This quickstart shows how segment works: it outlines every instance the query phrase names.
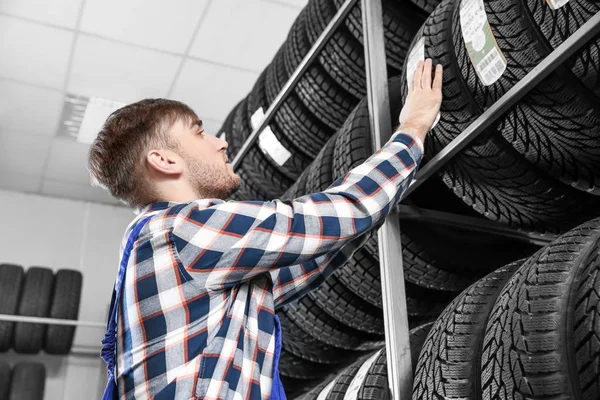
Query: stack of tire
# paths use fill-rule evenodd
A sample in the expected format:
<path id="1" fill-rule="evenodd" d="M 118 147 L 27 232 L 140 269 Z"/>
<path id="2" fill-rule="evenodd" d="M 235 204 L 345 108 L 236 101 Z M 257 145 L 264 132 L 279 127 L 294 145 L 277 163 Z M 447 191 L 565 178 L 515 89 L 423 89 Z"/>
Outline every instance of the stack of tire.
<path id="1" fill-rule="evenodd" d="M 41 400 L 44 398 L 46 371 L 44 364 L 34 362 L 20 362 L 15 364 L 13 368 L 6 362 L 0 361 L 0 399 L 7 400 Z"/>
<path id="2" fill-rule="evenodd" d="M 411 346 L 414 375 L 413 400 L 456 399 L 599 399 L 600 393 L 600 219 L 594 219 L 568 232 L 527 259 L 513 262 L 489 274 L 472 285 L 451 302 L 432 326 L 419 353 Z M 361 399 L 387 399 L 389 395 L 386 359 L 381 355 L 377 364 L 377 379 L 363 380 L 363 386 L 368 387 L 370 396 L 347 397 Z M 346 394 L 329 391 L 319 399 L 341 399 Z M 325 386 L 319 386 L 303 399 L 316 399 Z M 340 382 L 346 379 L 342 373 L 334 381 Z"/>
<path id="3" fill-rule="evenodd" d="M 527 398 L 534 399 L 549 398 L 600 399 L 600 273 L 600 219 L 588 222 L 570 231 L 523 263 L 512 264 L 489 275 L 471 287 L 452 303 L 434 325 L 421 354 L 415 376 L 413 399 L 460 398 Z"/>
<path id="4" fill-rule="evenodd" d="M 0 264 L 0 314 L 77 320 L 78 316 L 82 282 L 82 274 L 78 270 L 60 269 L 55 274 L 51 269 L 42 267 L 31 267 L 25 272 L 22 266 L 11 264 Z M 46 353 L 64 355 L 70 352 L 75 332 L 75 326 L 51 325 L 37 323 L 0 321 L 0 352 L 5 352 L 11 348 L 18 353 L 34 354 L 39 352 L 43 349 Z"/>
<path id="5" fill-rule="evenodd" d="M 236 171 L 242 178 L 242 187 L 231 199 L 242 200 L 269 200 L 279 197 L 291 186 L 342 124 L 356 105 L 366 93 L 364 50 L 362 46 L 361 15 L 359 6 L 355 6 L 344 23 L 340 26 L 275 114 L 268 127 L 250 149 L 240 166 Z M 266 111 L 334 15 L 343 1 L 335 0 L 311 0 L 295 21 L 286 40 L 279 50 L 271 63 L 262 73 L 249 94 L 231 111 L 218 135 L 229 142 L 229 158 L 233 159 L 261 116 L 260 111 Z M 388 68 L 390 76 L 399 75 L 411 40 L 428 14 L 412 3 L 384 0 L 387 59 Z"/>
<path id="6" fill-rule="evenodd" d="M 286 305 L 277 312 L 283 327 L 283 348 L 280 364 L 280 371 L 284 385 L 290 396 L 297 395 L 326 376 L 347 365 L 368 352 L 381 347 L 384 339 L 384 331 L 377 235 L 373 234 L 350 260 L 330 276 L 326 281 L 293 304 Z M 514 241 L 480 233 L 474 234 L 454 228 L 402 221 L 403 262 L 409 319 L 411 327 L 433 320 L 458 293 L 482 276 L 506 263 L 532 254 L 538 248 Z M 329 141 L 292 187 L 281 197 L 288 200 L 327 189 L 334 181 L 365 161 L 372 153 L 368 111 L 365 99 L 357 105 L 341 128 Z M 421 206 L 443 199 L 449 199 L 442 204 L 445 211 L 474 214 L 439 181 L 432 180 L 427 186 L 416 192 L 412 201 Z M 402 78 L 398 77 L 389 81 L 391 115 L 398 116 L 401 108 L 400 93 Z M 435 240 L 435 247 L 429 244 Z"/>
<path id="7" fill-rule="evenodd" d="M 562 233 L 583 222 L 600 215 L 600 85 L 598 70 L 600 66 L 599 38 L 594 38 L 501 117 L 468 148 L 456 156 L 441 174 L 445 184 L 471 208 L 491 219 L 527 230 Z M 600 3 L 586 0 L 572 0 L 558 4 L 552 0 L 444 0 L 427 19 L 411 45 L 411 53 L 430 58 L 445 66 L 441 118 L 426 141 L 426 156 L 430 159 L 519 81 L 587 20 L 600 10 Z M 403 94 L 407 95 L 407 83 L 404 81 Z M 404 76 L 409 71 L 406 62 Z"/>

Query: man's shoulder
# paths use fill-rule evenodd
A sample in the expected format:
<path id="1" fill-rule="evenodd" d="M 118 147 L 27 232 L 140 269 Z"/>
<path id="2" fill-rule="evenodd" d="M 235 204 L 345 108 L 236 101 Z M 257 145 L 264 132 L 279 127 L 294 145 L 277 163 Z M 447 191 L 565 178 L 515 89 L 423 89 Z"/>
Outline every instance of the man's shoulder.
<path id="1" fill-rule="evenodd" d="M 229 215 L 230 213 L 235 212 L 235 207 L 232 207 L 230 203 L 217 199 L 200 199 L 185 203 L 172 204 L 167 208 L 158 213 L 156 218 L 164 218 L 163 225 L 166 228 L 176 229 L 189 223 L 193 224 L 201 223 L 203 224 L 215 216 L 215 213 L 219 214 L 221 213 Z"/>
<path id="2" fill-rule="evenodd" d="M 246 220 L 250 220 L 254 221 L 261 213 L 263 202 L 244 202 L 228 201 L 217 199 L 200 199 L 184 203 L 166 202 L 158 202 L 148 205 L 136 218 L 127 229 L 127 233 L 140 221 L 145 218 L 151 217 L 148 226 L 151 231 L 158 229 L 163 230 L 181 231 L 191 227 L 197 228 L 206 224 L 221 226 L 231 220 L 232 216 L 235 216 L 235 225 L 246 222 Z"/>
<path id="3" fill-rule="evenodd" d="M 152 216 L 157 218 L 174 216 L 180 214 L 188 214 L 194 211 L 210 210 L 210 209 L 225 203 L 225 201 L 217 199 L 199 199 L 187 202 L 172 202 L 166 201 L 154 202 L 144 207 L 139 213 L 137 220 L 146 216 Z"/>

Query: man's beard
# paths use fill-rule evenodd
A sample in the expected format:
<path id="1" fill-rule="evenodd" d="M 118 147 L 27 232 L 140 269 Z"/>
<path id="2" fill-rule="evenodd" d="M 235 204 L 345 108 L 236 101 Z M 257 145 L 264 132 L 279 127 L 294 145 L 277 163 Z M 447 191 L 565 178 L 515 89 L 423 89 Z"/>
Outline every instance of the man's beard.
<path id="1" fill-rule="evenodd" d="M 204 198 L 213 198 L 225 200 L 239 189 L 241 182 L 240 177 L 232 173 L 225 164 L 222 166 L 210 165 L 197 160 L 188 160 L 190 183 L 198 195 Z"/>

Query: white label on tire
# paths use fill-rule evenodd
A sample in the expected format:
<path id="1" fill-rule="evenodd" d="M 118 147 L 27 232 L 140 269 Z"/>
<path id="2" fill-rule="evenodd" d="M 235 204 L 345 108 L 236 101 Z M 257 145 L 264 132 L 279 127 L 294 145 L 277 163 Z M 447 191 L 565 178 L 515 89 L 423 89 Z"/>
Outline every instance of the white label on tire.
<path id="1" fill-rule="evenodd" d="M 551 9 L 555 10 L 560 8 L 567 4 L 570 1 L 568 0 L 546 0 Z"/>
<path id="2" fill-rule="evenodd" d="M 383 350 L 377 352 L 364 362 L 351 382 L 346 392 L 343 400 L 355 400 L 358 398 L 358 394 L 362 386 L 367 375 L 368 371 L 372 365 L 378 357 Z"/>
<path id="3" fill-rule="evenodd" d="M 506 69 L 507 64 L 504 56 L 498 47 L 487 18 L 485 11 L 483 0 L 462 0 L 460 6 L 460 21 L 462 33 L 467 52 L 479 78 L 485 86 L 491 85 L 499 79 Z"/>
<path id="4" fill-rule="evenodd" d="M 261 150 L 280 166 L 284 165 L 291 156 L 291 152 L 286 149 L 279 141 L 274 134 L 268 125 L 260 134 L 258 139 L 258 143 Z M 255 129 L 264 117 L 264 112 L 261 106 L 251 117 L 252 128 Z"/>
<path id="5" fill-rule="evenodd" d="M 415 44 L 408 56 L 407 61 L 407 73 L 406 80 L 407 78 L 408 87 L 410 88 L 417 66 L 419 61 L 424 61 L 425 57 L 425 38 L 421 37 Z M 432 127 L 432 129 L 436 126 L 440 119 L 440 113 L 438 113 Z"/>
<path id="6" fill-rule="evenodd" d="M 406 62 L 407 62 L 407 75 L 406 77 L 409 88 L 410 88 L 417 66 L 418 62 L 425 60 L 425 42 L 424 37 L 421 37 L 410 52 Z"/>
<path id="7" fill-rule="evenodd" d="M 326 387 L 322 389 L 318 396 L 316 400 L 326 400 L 326 398 L 331 391 L 334 385 L 335 385 L 336 379 L 335 379 L 329 383 Z"/>
<path id="8" fill-rule="evenodd" d="M 486 55 L 482 60 L 478 63 L 476 68 L 481 77 L 482 81 L 486 86 L 491 84 L 498 80 L 504 71 L 506 67 L 506 63 L 503 58 L 498 49 L 494 46 Z"/>

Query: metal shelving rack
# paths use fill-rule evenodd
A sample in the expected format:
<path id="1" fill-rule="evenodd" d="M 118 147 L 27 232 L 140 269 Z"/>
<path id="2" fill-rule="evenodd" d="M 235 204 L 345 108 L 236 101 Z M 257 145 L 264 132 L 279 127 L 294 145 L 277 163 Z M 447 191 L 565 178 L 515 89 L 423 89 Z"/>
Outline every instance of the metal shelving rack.
<path id="1" fill-rule="evenodd" d="M 527 232 L 488 220 L 399 205 L 393 214 L 389 216 L 378 232 L 380 264 L 381 271 L 389 386 L 394 400 L 403 400 L 412 398 L 412 371 L 410 355 L 407 314 L 402 262 L 399 216 L 496 234 L 500 236 L 510 237 L 540 245 L 548 244 L 558 235 Z M 598 13 L 533 69 L 527 75 L 424 166 L 417 174 L 404 194 L 404 199 L 474 140 L 489 126 L 591 38 L 600 32 L 600 13 Z M 374 149 L 378 149 L 390 138 L 392 131 L 390 124 L 388 85 L 384 41 L 382 0 L 361 0 L 368 98 L 372 138 Z M 233 169 L 237 168 L 262 131 L 267 127 L 274 114 L 327 42 L 358 0 L 346 0 L 269 107 L 262 120 L 247 139 L 233 161 Z"/>
<path id="2" fill-rule="evenodd" d="M 394 400 L 411 399 L 412 373 L 408 337 L 408 324 L 403 276 L 399 218 L 413 219 L 447 225 L 457 226 L 476 231 L 483 231 L 540 245 L 547 244 L 557 237 L 552 234 L 542 234 L 516 229 L 488 220 L 417 208 L 400 204 L 379 230 L 379 249 L 380 255 L 389 384 Z M 470 144 L 473 140 L 557 67 L 593 37 L 600 33 L 600 12 L 588 21 L 533 69 L 517 84 L 478 118 L 419 171 L 404 194 L 404 199 L 444 166 L 454 156 Z M 376 150 L 390 138 L 392 131 L 390 122 L 383 26 L 382 0 L 361 0 L 368 97 L 372 138 Z M 262 120 L 247 139 L 232 163 L 235 170 L 250 148 L 257 141 L 259 135 L 268 125 L 274 114 L 333 34 L 359 0 L 346 0 L 267 110 Z M 101 322 L 32 317 L 0 314 L 0 321 L 40 323 L 105 329 L 107 323 Z M 74 348 L 72 354 L 99 356 L 99 348 Z"/>

